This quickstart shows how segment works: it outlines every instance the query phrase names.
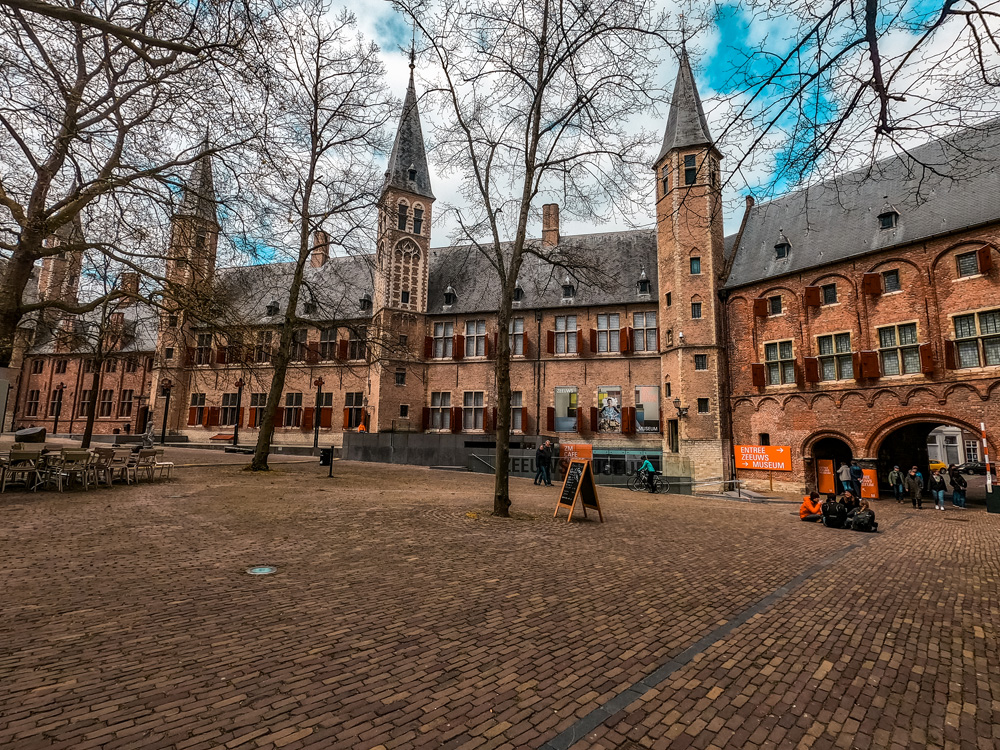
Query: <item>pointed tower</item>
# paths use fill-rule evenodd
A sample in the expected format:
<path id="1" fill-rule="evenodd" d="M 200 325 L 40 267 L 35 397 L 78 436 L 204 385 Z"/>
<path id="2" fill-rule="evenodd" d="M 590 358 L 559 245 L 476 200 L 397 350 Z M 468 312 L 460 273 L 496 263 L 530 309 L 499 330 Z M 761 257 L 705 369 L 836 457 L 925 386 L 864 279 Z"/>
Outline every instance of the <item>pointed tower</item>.
<path id="1" fill-rule="evenodd" d="M 721 156 L 712 139 L 686 51 L 683 47 L 660 155 L 655 160 L 657 234 L 660 298 L 661 366 L 668 419 L 664 448 L 665 461 L 677 460 L 679 469 L 688 471 L 697 479 L 726 476 L 728 464 L 728 421 L 722 393 L 726 363 L 718 292 L 724 267 L 724 253 L 720 169 Z M 680 409 L 674 410 L 678 398 Z"/>
<path id="2" fill-rule="evenodd" d="M 193 166 L 190 177 L 185 185 L 181 205 L 172 220 L 171 242 L 166 271 L 168 281 L 185 287 L 212 278 L 215 268 L 219 227 L 217 216 L 217 206 L 208 135 L 199 148 L 203 154 Z"/>
<path id="3" fill-rule="evenodd" d="M 39 297 L 43 300 L 52 300 L 57 299 L 75 303 L 78 299 L 80 276 L 82 268 L 82 249 L 73 249 L 69 246 L 82 244 L 84 240 L 82 223 L 79 216 L 75 216 L 72 221 L 59 228 L 44 244 L 49 249 L 64 247 L 68 248 L 44 258 L 38 281 Z"/>
<path id="4" fill-rule="evenodd" d="M 427 296 L 433 196 L 417 102 L 414 79 L 415 57 L 411 48 L 409 82 L 392 150 L 389 159 L 380 203 L 372 330 L 370 335 L 380 337 L 386 343 L 382 350 L 393 354 L 374 365 L 369 404 L 374 404 L 370 430 L 420 430 L 420 414 L 424 399 L 424 366 L 420 361 L 425 331 L 424 317 L 428 306 Z"/>

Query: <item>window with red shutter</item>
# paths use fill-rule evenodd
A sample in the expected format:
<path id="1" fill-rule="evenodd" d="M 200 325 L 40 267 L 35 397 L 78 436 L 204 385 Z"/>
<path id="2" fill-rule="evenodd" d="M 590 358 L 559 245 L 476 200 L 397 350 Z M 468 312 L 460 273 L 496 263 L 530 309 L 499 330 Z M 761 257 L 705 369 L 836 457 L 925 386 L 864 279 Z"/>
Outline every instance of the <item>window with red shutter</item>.
<path id="1" fill-rule="evenodd" d="M 990 246 L 982 246 L 977 252 L 977 256 L 979 271 L 982 274 L 987 274 L 993 269 L 993 261 Z"/>
<path id="2" fill-rule="evenodd" d="M 921 372 L 925 374 L 933 374 L 935 367 L 932 343 L 924 343 L 919 346 L 919 355 Z"/>
<path id="3" fill-rule="evenodd" d="M 817 286 L 805 286 L 803 295 L 805 307 L 817 307 L 821 306 L 821 289 Z"/>
<path id="4" fill-rule="evenodd" d="M 752 386 L 761 388 L 766 386 L 766 369 L 764 363 L 752 363 L 751 366 Z"/>
<path id="5" fill-rule="evenodd" d="M 880 295 L 882 292 L 882 281 L 881 274 L 875 273 L 864 273 L 862 279 L 862 287 L 864 294 L 872 296 Z"/>
<path id="6" fill-rule="evenodd" d="M 755 298 L 753 301 L 753 313 L 755 317 L 768 317 L 768 310 L 769 310 L 767 298 Z"/>

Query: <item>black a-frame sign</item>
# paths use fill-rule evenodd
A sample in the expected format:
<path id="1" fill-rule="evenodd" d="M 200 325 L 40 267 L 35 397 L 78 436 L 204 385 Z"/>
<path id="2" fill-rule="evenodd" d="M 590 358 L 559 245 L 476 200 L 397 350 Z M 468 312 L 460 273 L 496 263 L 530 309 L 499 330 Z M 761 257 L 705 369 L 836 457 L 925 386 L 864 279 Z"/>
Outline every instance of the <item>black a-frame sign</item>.
<path id="1" fill-rule="evenodd" d="M 600 522 L 603 523 L 603 517 L 599 503 L 596 485 L 593 474 L 592 466 L 590 460 L 573 459 L 568 467 L 557 505 L 555 510 L 554 517 L 558 515 L 560 507 L 564 506 L 569 507 L 568 522 L 572 520 L 572 516 L 578 499 L 581 501 L 585 519 L 587 515 L 587 507 L 598 511 Z"/>

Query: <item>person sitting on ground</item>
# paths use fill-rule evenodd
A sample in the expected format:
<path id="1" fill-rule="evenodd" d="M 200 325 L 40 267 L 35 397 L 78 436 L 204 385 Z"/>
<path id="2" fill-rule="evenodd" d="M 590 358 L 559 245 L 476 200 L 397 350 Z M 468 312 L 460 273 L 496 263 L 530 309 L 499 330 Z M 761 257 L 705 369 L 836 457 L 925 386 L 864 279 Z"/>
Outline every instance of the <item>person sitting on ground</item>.
<path id="1" fill-rule="evenodd" d="M 834 495 L 828 495 L 827 500 L 822 506 L 821 510 L 823 517 L 822 521 L 825 526 L 829 528 L 843 528 L 847 517 L 847 510 L 843 503 L 838 500 Z"/>
<path id="2" fill-rule="evenodd" d="M 822 505 L 820 501 L 820 493 L 814 491 L 807 497 L 805 497 L 803 502 L 800 507 L 800 521 L 816 522 L 822 520 Z"/>
<path id="3" fill-rule="evenodd" d="M 850 529 L 853 518 L 858 511 L 860 506 L 859 497 L 852 491 L 847 489 L 843 494 L 840 500 L 846 510 L 845 527 Z"/>
<path id="4" fill-rule="evenodd" d="M 851 527 L 853 530 L 867 532 L 876 532 L 878 527 L 874 513 L 871 509 L 868 500 L 861 500 L 859 509 L 855 514 L 851 522 Z"/>
<path id="5" fill-rule="evenodd" d="M 644 477 L 649 493 L 655 493 L 655 486 L 654 479 L 656 472 L 654 467 L 650 461 L 646 456 L 643 456 L 641 465 L 639 471 L 643 473 Z"/>

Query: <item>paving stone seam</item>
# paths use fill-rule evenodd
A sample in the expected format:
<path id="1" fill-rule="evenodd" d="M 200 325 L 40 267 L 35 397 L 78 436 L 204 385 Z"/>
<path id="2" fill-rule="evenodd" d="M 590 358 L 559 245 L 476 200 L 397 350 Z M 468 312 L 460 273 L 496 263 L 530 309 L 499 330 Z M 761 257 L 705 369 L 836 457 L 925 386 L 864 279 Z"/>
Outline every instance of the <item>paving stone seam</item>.
<path id="1" fill-rule="evenodd" d="M 676 656 L 661 665 L 542 745 L 539 750 L 567 750 L 594 730 L 609 718 L 639 699 L 648 691 L 666 681 L 673 673 L 690 663 L 693 659 L 755 616 L 767 610 L 812 577 L 838 562 L 853 551 L 862 548 L 878 537 L 874 535 L 866 535 L 857 541 L 829 555 L 742 611 L 722 625 L 714 629 Z M 906 519 L 890 524 L 883 532 L 898 528 Z"/>

